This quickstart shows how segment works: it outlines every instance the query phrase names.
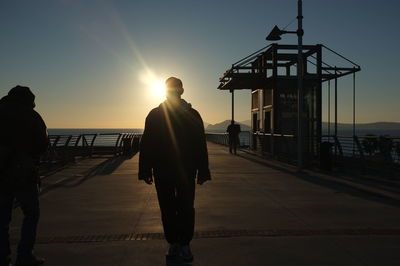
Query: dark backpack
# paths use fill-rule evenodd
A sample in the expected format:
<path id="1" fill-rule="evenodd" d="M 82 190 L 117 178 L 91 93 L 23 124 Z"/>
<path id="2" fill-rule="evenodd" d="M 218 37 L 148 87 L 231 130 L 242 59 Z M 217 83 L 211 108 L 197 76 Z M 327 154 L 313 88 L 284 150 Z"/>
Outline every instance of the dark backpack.
<path id="1" fill-rule="evenodd" d="M 38 168 L 33 158 L 25 153 L 18 152 L 8 147 L 0 147 L 0 183 L 7 184 L 19 186 L 24 186 L 33 184 L 37 183 L 39 179 Z"/>

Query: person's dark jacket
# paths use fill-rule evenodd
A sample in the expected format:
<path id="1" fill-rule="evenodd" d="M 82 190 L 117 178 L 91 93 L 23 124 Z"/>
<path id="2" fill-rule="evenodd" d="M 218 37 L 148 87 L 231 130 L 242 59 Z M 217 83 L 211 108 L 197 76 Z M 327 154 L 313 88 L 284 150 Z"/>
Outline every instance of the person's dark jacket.
<path id="1" fill-rule="evenodd" d="M 196 172 L 199 179 L 205 180 L 210 179 L 210 175 L 208 163 L 208 155 L 205 135 L 203 122 L 199 113 L 194 109 L 185 100 L 180 100 L 179 104 L 173 105 L 166 101 L 162 103 L 159 107 L 153 109 L 148 115 L 146 119 L 145 126 L 140 146 L 139 165 L 139 179 L 144 179 L 152 175 L 152 171 L 155 176 L 166 174 L 182 174 L 188 176 L 195 176 Z"/>
<path id="2" fill-rule="evenodd" d="M 241 131 L 240 125 L 238 124 L 230 124 L 227 128 L 226 132 L 227 131 L 229 135 L 229 137 L 235 138 L 233 137 L 238 137 L 238 136 Z"/>
<path id="3" fill-rule="evenodd" d="M 30 158 L 33 163 L 38 163 L 41 154 L 42 154 L 47 150 L 48 144 L 47 128 L 42 118 L 34 109 L 34 96 L 27 87 L 21 87 L 17 86 L 19 90 L 12 89 L 9 94 L 0 100 L 0 123 L 1 127 L 0 134 L 0 149 L 2 153 L 2 159 L 8 159 L 18 157 Z M 10 166 L 6 163 L 5 167 Z"/>
<path id="4" fill-rule="evenodd" d="M 226 132 L 227 131 L 229 135 L 229 143 L 231 144 L 235 144 L 233 143 L 239 144 L 240 142 L 239 135 L 241 131 L 240 125 L 238 124 L 230 124 L 227 128 Z"/>

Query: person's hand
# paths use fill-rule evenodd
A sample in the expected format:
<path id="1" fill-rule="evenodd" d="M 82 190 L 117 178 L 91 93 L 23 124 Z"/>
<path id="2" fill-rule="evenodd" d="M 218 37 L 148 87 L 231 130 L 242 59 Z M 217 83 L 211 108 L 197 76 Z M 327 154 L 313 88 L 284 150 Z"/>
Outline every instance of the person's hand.
<path id="1" fill-rule="evenodd" d="M 153 177 L 151 176 L 149 176 L 143 179 L 145 183 L 151 185 L 153 182 Z"/>
<path id="2" fill-rule="evenodd" d="M 200 185 L 202 185 L 205 181 L 206 183 L 206 180 L 198 179 L 197 180 L 197 184 Z"/>
<path id="3" fill-rule="evenodd" d="M 211 177 L 197 177 L 197 184 L 201 185 L 207 181 L 211 180 Z"/>
<path id="4" fill-rule="evenodd" d="M 203 168 L 205 169 L 199 169 L 197 175 L 197 184 L 201 185 L 207 181 L 211 180 L 211 176 L 210 172 L 208 168 Z"/>

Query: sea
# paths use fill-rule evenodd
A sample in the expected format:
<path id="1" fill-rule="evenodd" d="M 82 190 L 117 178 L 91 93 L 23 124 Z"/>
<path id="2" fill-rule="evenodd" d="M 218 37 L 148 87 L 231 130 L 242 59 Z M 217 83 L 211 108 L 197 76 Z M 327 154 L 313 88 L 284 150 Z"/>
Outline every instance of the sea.
<path id="1" fill-rule="evenodd" d="M 73 135 L 88 134 L 121 133 L 142 133 L 144 129 L 136 128 L 75 128 L 77 129 L 71 128 L 55 128 L 57 129 L 49 128 L 48 131 L 49 135 Z M 389 129 L 381 128 L 379 129 L 356 129 L 356 135 L 359 136 L 370 135 L 385 136 L 400 137 L 400 129 Z M 352 136 L 353 134 L 352 130 L 342 129 L 338 128 L 338 135 L 345 136 Z M 210 131 L 210 133 L 224 133 L 226 130 L 216 130 L 214 131 Z M 328 131 L 325 129 L 323 129 L 322 135 L 327 135 Z M 332 126 L 330 132 L 331 135 L 335 132 Z"/>
<path id="2" fill-rule="evenodd" d="M 101 128 L 81 129 L 83 128 L 77 129 L 70 128 L 66 129 L 60 128 L 54 129 L 50 128 L 49 130 L 48 128 L 48 134 L 51 135 L 71 135 L 92 134 L 99 134 L 120 133 L 142 133 L 144 129 L 124 128 L 111 128 L 103 129 L 105 128 Z"/>

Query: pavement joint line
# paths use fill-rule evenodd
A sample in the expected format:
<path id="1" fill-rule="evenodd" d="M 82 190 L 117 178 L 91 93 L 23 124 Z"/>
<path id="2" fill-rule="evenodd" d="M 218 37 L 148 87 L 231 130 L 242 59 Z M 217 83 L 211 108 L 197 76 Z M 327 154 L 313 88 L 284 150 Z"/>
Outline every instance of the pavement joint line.
<path id="1" fill-rule="evenodd" d="M 244 229 L 240 230 L 227 230 L 205 231 L 196 231 L 194 235 L 194 239 L 227 238 L 252 237 L 307 237 L 330 236 L 400 236 L 400 228 L 339 228 L 337 229 L 281 229 L 259 230 L 248 230 Z M 160 232 L 142 232 L 140 233 L 106 234 L 94 235 L 76 235 L 70 236 L 38 237 L 37 244 L 68 244 L 89 243 L 112 242 L 135 241 L 164 240 L 164 234 Z M 11 239 L 11 243 L 17 243 L 17 239 Z"/>

